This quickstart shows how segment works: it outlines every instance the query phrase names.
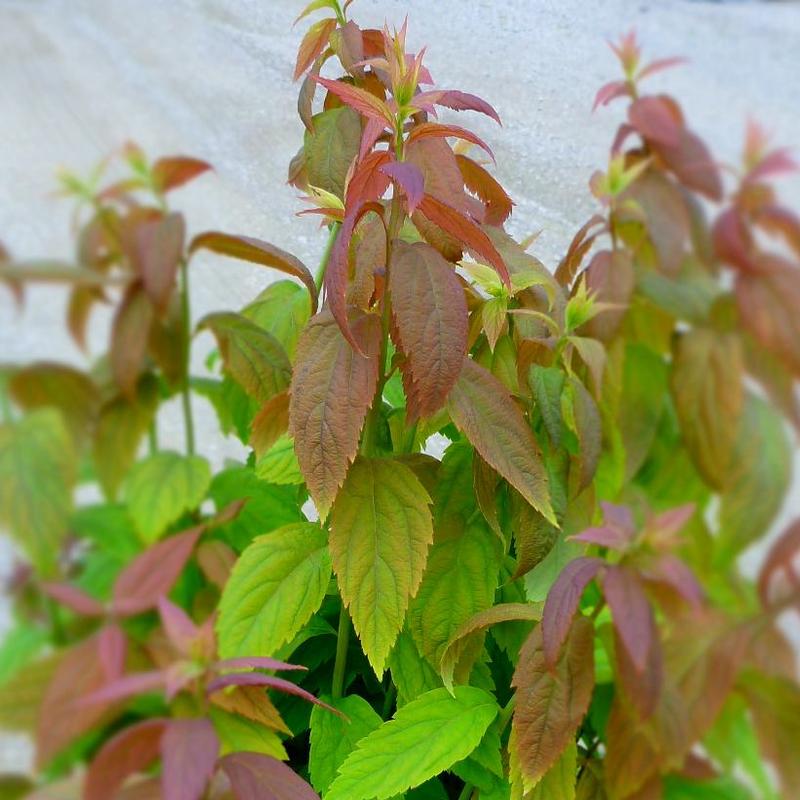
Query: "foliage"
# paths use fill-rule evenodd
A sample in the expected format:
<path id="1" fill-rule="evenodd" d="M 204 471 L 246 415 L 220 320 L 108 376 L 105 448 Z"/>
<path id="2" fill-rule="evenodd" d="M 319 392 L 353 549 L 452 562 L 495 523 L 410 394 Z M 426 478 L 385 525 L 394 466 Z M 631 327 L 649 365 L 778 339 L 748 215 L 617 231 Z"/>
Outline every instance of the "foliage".
<path id="1" fill-rule="evenodd" d="M 69 333 L 83 347 L 90 311 L 99 302 L 114 309 L 109 351 L 84 370 L 49 362 L 3 367 L 4 422 L 0 428 L 0 518 L 25 557 L 12 582 L 16 624 L 1 647 L 0 726 L 35 734 L 39 787 L 12 775 L 0 782 L 15 798 L 51 785 L 61 798 L 414 800 L 439 799 L 790 797 L 800 793 L 796 753 L 800 699 L 795 653 L 777 625 L 782 612 L 798 604 L 800 528 L 796 522 L 772 547 L 755 584 L 739 572 L 739 554 L 766 534 L 790 482 L 787 422 L 800 427 L 794 380 L 800 375 L 800 219 L 779 203 L 769 179 L 795 167 L 786 150 L 770 150 L 761 129 L 751 124 L 737 184 L 726 192 L 718 165 L 672 97 L 642 93 L 647 77 L 680 61 L 671 58 L 643 65 L 632 33 L 614 45 L 625 75 L 600 89 L 595 106 L 626 100 L 628 113 L 614 140 L 607 169 L 589 181 L 599 205 L 552 272 L 503 230 L 514 204 L 488 168 L 489 145 L 465 128 L 439 120 L 438 108 L 500 117 L 483 99 L 463 91 L 435 88 L 421 53 L 406 53 L 406 30 L 360 30 L 337 0 L 316 0 L 300 16 L 322 13 L 303 38 L 296 66 L 304 140 L 289 172 L 329 234 L 316 276 L 291 253 L 251 237 L 214 230 L 187 237 L 187 223 L 169 204 L 174 190 L 209 171 L 205 162 L 181 156 L 149 161 L 134 144 L 121 150 L 122 178 L 61 176 L 64 192 L 76 200 L 79 229 L 75 262 L 16 262 L 1 249 L 0 276 L 20 299 L 32 281 L 67 284 Z M 237 258 L 287 274 L 239 312 L 218 312 L 192 323 L 189 307 L 190 261 L 200 258 Z M 250 447 L 247 460 L 216 471 L 195 450 L 192 395 L 211 401 L 223 433 Z M 173 399 L 183 407 L 186 453 L 158 448 L 159 409 Z M 189 374 L 191 341 L 211 332 L 218 348 L 206 375 Z M 75 508 L 76 492 L 94 484 L 102 499 Z M 338 80 L 320 75 L 331 60 L 345 71 Z"/>

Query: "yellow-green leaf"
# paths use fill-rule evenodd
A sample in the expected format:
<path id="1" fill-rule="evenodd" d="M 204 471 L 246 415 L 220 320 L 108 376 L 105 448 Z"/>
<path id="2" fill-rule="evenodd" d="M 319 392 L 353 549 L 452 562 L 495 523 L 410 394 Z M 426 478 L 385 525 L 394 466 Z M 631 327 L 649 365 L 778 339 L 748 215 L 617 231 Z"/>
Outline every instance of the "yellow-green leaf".
<path id="1" fill-rule="evenodd" d="M 330 546 L 333 563 L 342 597 L 348 608 L 364 650 L 377 675 L 382 675 L 389 652 L 403 625 L 409 601 L 419 587 L 433 535 L 429 495 L 413 472 L 397 460 L 360 458 L 354 463 L 340 492 L 332 512 Z"/>
<path id="2" fill-rule="evenodd" d="M 293 638 L 320 607 L 331 577 L 331 561 L 328 552 L 325 532 L 316 523 L 302 522 L 285 526 L 255 539 L 239 558 L 228 580 L 220 602 L 217 629 L 220 654 L 225 658 L 252 656 L 273 656 L 279 647 Z"/>
<path id="3" fill-rule="evenodd" d="M 67 532 L 68 519 L 72 506 L 72 488 L 76 475 L 76 460 L 73 443 L 61 414 L 53 409 L 40 409 L 28 415 L 17 423 L 0 426 L 0 521 L 16 539 L 39 571 L 46 575 L 55 570 L 61 544 Z"/>
<path id="4" fill-rule="evenodd" d="M 136 464 L 130 471 L 125 487 L 125 498 L 131 515 L 142 538 L 147 542 L 153 542 L 174 522 L 184 513 L 196 509 L 204 498 L 211 482 L 211 474 L 208 462 L 200 456 L 183 456 L 173 451 L 163 451 L 150 456 Z"/>

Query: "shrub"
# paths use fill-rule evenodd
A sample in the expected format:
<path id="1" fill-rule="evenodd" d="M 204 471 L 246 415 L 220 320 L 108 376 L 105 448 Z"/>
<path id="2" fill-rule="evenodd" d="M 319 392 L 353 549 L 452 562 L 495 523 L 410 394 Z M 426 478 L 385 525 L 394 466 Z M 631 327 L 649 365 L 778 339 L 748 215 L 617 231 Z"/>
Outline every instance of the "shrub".
<path id="1" fill-rule="evenodd" d="M 800 705 L 795 653 L 777 625 L 782 612 L 798 604 L 798 522 L 774 544 L 755 582 L 739 571 L 740 553 L 767 533 L 788 488 L 791 456 L 785 423 L 800 424 L 794 382 L 800 371 L 800 220 L 779 204 L 769 179 L 795 166 L 751 124 L 736 186 L 726 192 L 719 166 L 670 96 L 644 94 L 648 77 L 678 59 L 643 64 L 632 33 L 614 46 L 625 76 L 601 88 L 594 104 L 629 103 L 606 168 L 590 178 L 597 207 L 553 272 L 503 230 L 514 204 L 489 169 L 491 147 L 470 130 L 438 119 L 439 108 L 498 116 L 488 102 L 460 90 L 435 88 L 420 54 L 406 53 L 405 31 L 360 30 L 335 0 L 321 0 L 302 13 L 324 12 L 302 40 L 295 73 L 305 138 L 289 174 L 330 233 L 317 274 L 274 244 L 215 230 L 187 237 L 184 217 L 171 207 L 172 191 L 209 170 L 209 164 L 185 156 L 150 160 L 133 144 L 120 152 L 121 178 L 61 176 L 81 223 L 74 262 L 15 262 L 3 251 L 1 276 L 22 301 L 26 283 L 52 280 L 69 286 L 68 331 L 82 346 L 92 306 L 109 302 L 114 314 L 109 352 L 85 370 L 47 361 L 4 369 L 5 420 L 0 431 L 0 515 L 26 555 L 13 580 L 15 625 L 2 646 L 0 721 L 5 728 L 35 731 L 39 781 L 72 798 L 388 800 L 582 798 L 770 798 L 800 793 L 796 746 Z M 188 300 L 190 261 L 201 251 L 248 261 L 295 277 L 273 283 L 242 311 L 212 313 L 192 325 Z M 212 402 L 223 434 L 236 436 L 251 448 L 247 460 L 215 473 L 195 449 L 191 393 Z M 185 453 L 158 447 L 158 408 L 174 398 L 185 412 Z M 190 341 L 209 332 L 218 344 L 206 377 L 189 374 Z M 43 796 L 24 778 L 7 776 L 4 796 Z M 103 498 L 75 508 L 74 490 L 96 484 Z M 345 70 L 335 81 L 320 74 L 330 60 Z"/>

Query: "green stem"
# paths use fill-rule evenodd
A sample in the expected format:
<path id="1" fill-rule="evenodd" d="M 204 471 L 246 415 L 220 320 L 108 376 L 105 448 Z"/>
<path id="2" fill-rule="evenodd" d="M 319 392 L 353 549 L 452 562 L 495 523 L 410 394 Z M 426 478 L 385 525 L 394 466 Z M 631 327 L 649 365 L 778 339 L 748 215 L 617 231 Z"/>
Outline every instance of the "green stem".
<path id="1" fill-rule="evenodd" d="M 513 694 L 507 703 L 499 713 L 498 717 L 499 727 L 499 734 L 501 737 L 512 718 L 515 705 L 515 697 Z"/>
<path id="2" fill-rule="evenodd" d="M 182 390 L 182 402 L 185 432 L 186 451 L 189 455 L 193 455 L 195 451 L 195 442 L 194 423 L 192 413 L 190 387 L 191 324 L 188 271 L 186 259 L 182 259 L 180 267 L 181 278 L 180 295 L 182 311 L 184 342 L 184 370 Z"/>
<path id="3" fill-rule="evenodd" d="M 342 697 L 343 693 L 345 672 L 350 633 L 350 620 L 346 607 L 342 601 L 339 619 L 337 638 L 337 645 L 332 682 L 331 695 L 334 700 Z"/>
<path id="4" fill-rule="evenodd" d="M 397 697 L 397 688 L 393 682 L 391 682 L 385 696 L 381 717 L 385 720 L 389 717 Z"/>
<path id="5" fill-rule="evenodd" d="M 459 796 L 458 800 L 468 800 L 471 798 L 474 791 L 474 787 L 468 782 L 463 788 Z"/>
<path id="6" fill-rule="evenodd" d="M 148 441 L 149 453 L 152 455 L 158 451 L 158 436 L 156 420 L 154 419 L 148 430 Z"/>
<path id="7" fill-rule="evenodd" d="M 342 223 L 334 222 L 330 225 L 329 234 L 315 277 L 315 283 L 318 290 L 321 290 L 325 274 L 332 250 L 338 235 Z"/>

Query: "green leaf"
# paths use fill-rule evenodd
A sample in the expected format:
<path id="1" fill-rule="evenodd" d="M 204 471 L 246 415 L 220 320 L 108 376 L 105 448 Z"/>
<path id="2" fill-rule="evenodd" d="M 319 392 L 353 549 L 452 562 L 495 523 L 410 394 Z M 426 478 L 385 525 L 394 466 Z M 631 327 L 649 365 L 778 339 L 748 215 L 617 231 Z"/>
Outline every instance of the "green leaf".
<path id="1" fill-rule="evenodd" d="M 271 756 L 280 760 L 287 760 L 288 757 L 278 734 L 264 725 L 242 716 L 211 707 L 209 711 L 210 716 L 221 745 L 220 756 L 237 752 L 256 752 Z"/>
<path id="2" fill-rule="evenodd" d="M 733 778 L 728 776 L 722 776 L 709 780 L 695 781 L 675 775 L 669 775 L 664 780 L 664 800 L 754 800 L 751 792 Z"/>
<path id="3" fill-rule="evenodd" d="M 358 153 L 361 139 L 361 125 L 359 113 L 348 107 L 340 106 L 312 116 L 313 133 L 306 130 L 304 144 L 306 173 L 310 185 L 332 193 L 340 199 L 344 198 L 345 179 L 351 164 Z"/>
<path id="4" fill-rule="evenodd" d="M 543 367 L 535 364 L 529 371 L 529 382 L 534 399 L 541 414 L 547 432 L 554 446 L 559 447 L 561 440 L 563 423 L 561 412 L 561 396 L 565 381 L 565 373 L 557 367 Z"/>
<path id="5" fill-rule="evenodd" d="M 550 521 L 557 525 L 550 501 L 547 476 L 536 441 L 527 422 L 502 383 L 490 373 L 467 357 L 461 374 L 448 398 L 448 408 L 455 424 L 469 439 L 487 463 L 509 481 L 531 505 Z"/>
<path id="6" fill-rule="evenodd" d="M 556 762 L 542 777 L 528 793 L 524 794 L 524 800 L 575 800 L 576 794 L 577 754 L 577 747 L 573 741 L 566 748 Z M 516 782 L 521 793 L 524 781 L 520 779 Z"/>
<path id="7" fill-rule="evenodd" d="M 432 690 L 397 711 L 394 718 L 361 740 L 352 754 L 346 759 L 325 800 L 385 800 L 423 783 L 464 758 L 476 748 L 498 711 L 494 698 L 482 690 L 472 687 L 456 687 L 452 696 L 443 688 Z"/>
<path id="8" fill-rule="evenodd" d="M 0 521 L 17 540 L 42 576 L 55 573 L 60 547 L 67 532 L 67 525 L 72 503 L 72 489 L 76 474 L 76 458 L 72 440 L 60 412 L 53 409 L 40 409 L 28 415 L 17 423 L 0 426 Z"/>
<path id="9" fill-rule="evenodd" d="M 421 655 L 411 634 L 406 627 L 399 635 L 389 657 L 388 665 L 391 671 L 392 680 L 397 689 L 397 705 L 400 707 L 414 700 L 422 694 L 433 689 L 438 688 L 442 685 L 441 678 L 426 659 Z"/>
<path id="10" fill-rule="evenodd" d="M 9 680 L 37 654 L 48 640 L 47 632 L 42 629 L 27 624 L 19 624 L 4 635 L 0 649 L 0 685 Z"/>
<path id="11" fill-rule="evenodd" d="M 109 503 L 87 506 L 77 509 L 70 518 L 69 526 L 77 537 L 89 540 L 100 550 L 121 561 L 129 561 L 143 549 L 131 516 L 125 505 Z"/>
<path id="12" fill-rule="evenodd" d="M 409 601 L 419 588 L 433 535 L 429 495 L 411 469 L 397 461 L 359 458 L 354 463 L 338 496 L 332 512 L 330 545 L 332 558 L 342 597 L 349 610 L 366 655 L 377 675 L 382 674 L 388 654 L 403 625 Z"/>
<path id="13" fill-rule="evenodd" d="M 283 435 L 275 443 L 258 461 L 254 470 L 258 478 L 272 484 L 281 485 L 293 485 L 302 484 L 304 480 L 294 450 L 294 440 L 288 435 Z"/>
<path id="14" fill-rule="evenodd" d="M 206 398 L 213 406 L 217 416 L 221 430 L 226 435 L 235 434 L 243 444 L 248 444 L 251 432 L 251 424 L 259 409 L 259 404 L 250 396 L 230 377 L 226 376 L 221 380 L 211 378 L 191 377 L 191 389 Z"/>
<path id="15" fill-rule="evenodd" d="M 208 493 L 219 511 L 236 500 L 247 498 L 246 503 L 236 518 L 220 528 L 223 537 L 236 549 L 241 552 L 255 537 L 289 524 L 306 521 L 297 501 L 297 492 L 292 486 L 276 486 L 260 480 L 252 469 L 242 466 L 235 466 L 222 471 L 214 476 Z"/>
<path id="16" fill-rule="evenodd" d="M 310 736 L 309 771 L 313 787 L 321 794 L 325 794 L 342 764 L 363 738 L 381 726 L 382 719 L 367 701 L 357 694 L 333 700 L 327 697 L 321 698 L 344 714 L 345 718 L 339 717 L 318 706 L 314 706 L 311 713 Z"/>
<path id="17" fill-rule="evenodd" d="M 765 533 L 781 508 L 791 480 L 792 454 L 782 419 L 769 403 L 753 395 L 749 395 L 746 401 L 734 448 L 731 468 L 726 477 L 726 485 L 722 494 L 719 515 L 719 533 L 715 545 L 715 557 L 718 564 L 727 566 L 746 546 Z"/>
<path id="18" fill-rule="evenodd" d="M 289 525 L 255 539 L 239 558 L 228 580 L 220 602 L 217 629 L 220 653 L 223 658 L 273 655 L 281 645 L 292 639 L 320 607 L 331 577 L 331 561 L 327 549 L 327 534 L 316 524 L 307 522 Z"/>
<path id="19" fill-rule="evenodd" d="M 481 518 L 477 517 L 462 530 L 447 530 L 443 533 L 437 529 L 427 566 L 420 588 L 409 609 L 409 628 L 421 652 L 438 672 L 442 669 L 442 658 L 451 640 L 465 622 L 476 614 L 489 608 L 493 603 L 499 568 L 499 551 L 497 538 Z M 466 680 L 483 644 L 483 634 L 472 638 L 468 652 L 462 652 L 455 678 L 461 682 Z"/>
<path id="20" fill-rule="evenodd" d="M 216 337 L 226 370 L 242 387 L 247 393 L 261 404 L 265 403 L 274 395 L 288 387 L 291 374 L 291 367 L 286 352 L 275 337 L 245 317 L 231 312 L 221 312 L 207 315 L 198 324 L 198 330 L 210 329 Z"/>
<path id="21" fill-rule="evenodd" d="M 289 357 L 293 358 L 301 331 L 309 320 L 311 313 L 311 306 L 308 293 L 301 287 L 290 281 L 278 281 L 271 284 L 243 309 L 241 313 L 274 336 L 283 346 Z"/>
<path id="22" fill-rule="evenodd" d="M 198 456 L 186 456 L 170 451 L 163 451 L 152 455 L 136 464 L 130 471 L 125 488 L 125 498 L 131 515 L 143 540 L 151 544 L 174 522 L 184 513 L 196 509 L 205 497 L 211 481 L 211 472 L 207 460 Z"/>
<path id="23" fill-rule="evenodd" d="M 155 417 L 159 401 L 158 383 L 154 376 L 147 374 L 140 379 L 135 399 L 130 400 L 123 396 L 113 397 L 101 409 L 94 436 L 93 453 L 97 477 L 107 498 L 114 498 L 131 465 L 135 461 L 142 438 Z"/>

